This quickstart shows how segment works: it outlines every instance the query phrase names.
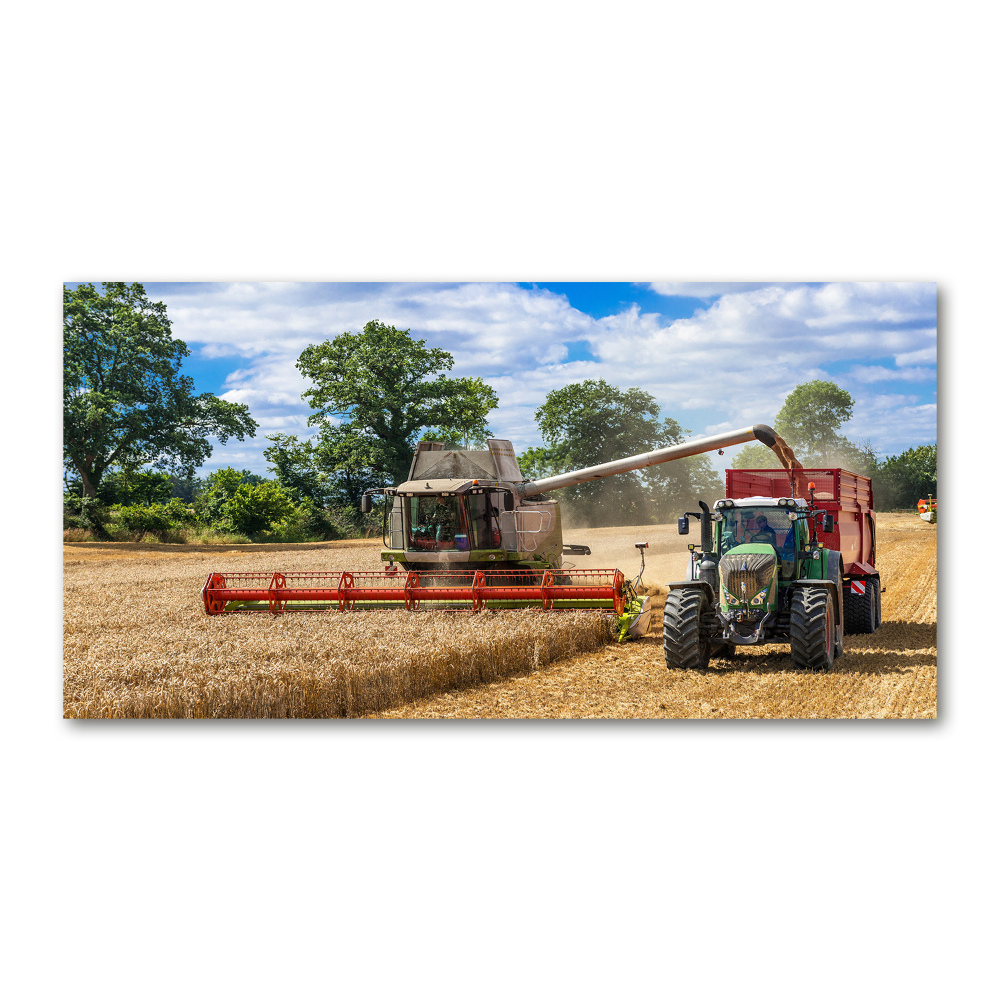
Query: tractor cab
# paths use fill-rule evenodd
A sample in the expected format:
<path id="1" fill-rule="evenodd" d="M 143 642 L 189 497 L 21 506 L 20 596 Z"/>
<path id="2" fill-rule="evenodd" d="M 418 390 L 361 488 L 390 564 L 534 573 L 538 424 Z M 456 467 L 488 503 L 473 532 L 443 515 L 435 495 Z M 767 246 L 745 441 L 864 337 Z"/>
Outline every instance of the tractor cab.
<path id="1" fill-rule="evenodd" d="M 738 500 L 721 500 L 716 503 L 716 551 L 723 556 L 740 546 L 751 545 L 766 545 L 772 548 L 778 561 L 779 576 L 783 579 L 793 579 L 796 575 L 796 552 L 805 549 L 808 541 L 807 523 L 805 517 L 808 508 L 804 500 L 787 498 L 752 497 Z"/>

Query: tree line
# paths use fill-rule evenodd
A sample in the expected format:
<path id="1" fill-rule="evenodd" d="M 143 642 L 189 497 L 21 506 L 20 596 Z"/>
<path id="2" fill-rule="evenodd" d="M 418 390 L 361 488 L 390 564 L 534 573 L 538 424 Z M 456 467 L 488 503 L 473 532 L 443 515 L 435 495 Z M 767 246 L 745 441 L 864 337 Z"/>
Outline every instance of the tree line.
<path id="1" fill-rule="evenodd" d="M 296 364 L 311 386 L 302 396 L 311 406 L 312 437 L 270 434 L 265 454 L 273 479 L 226 467 L 200 479 L 194 474 L 211 454 L 210 438 L 243 440 L 259 430 L 247 407 L 207 393 L 194 395 L 193 381 L 179 372 L 189 348 L 173 336 L 164 304 L 150 302 L 141 283 L 64 286 L 64 525 L 82 537 L 131 538 L 153 535 L 164 540 L 208 539 L 286 541 L 339 538 L 381 531 L 381 514 L 361 515 L 360 498 L 364 491 L 405 481 L 417 440 L 437 440 L 455 448 L 484 448 L 491 431 L 486 416 L 500 402 L 493 389 L 478 377 L 451 377 L 452 355 L 379 320 L 303 350 Z M 534 415 L 544 444 L 518 456 L 525 478 L 537 478 L 679 443 L 691 432 L 663 413 L 653 397 L 639 388 L 620 389 L 601 380 L 587 380 L 550 391 Z M 569 522 L 584 525 L 665 523 L 700 498 L 721 496 L 724 486 L 707 456 L 702 455 L 565 489 L 558 494 Z M 862 461 L 877 463 L 872 452 L 828 434 L 849 417 L 853 399 L 830 383 L 811 383 L 792 392 L 775 422 L 776 429 L 802 454 L 831 456 L 834 444 L 851 460 L 840 463 L 861 472 Z M 936 445 L 932 454 L 897 456 L 882 463 L 877 472 L 902 507 L 918 484 L 923 492 L 931 466 L 936 465 Z M 733 464 L 772 466 L 773 453 L 748 445 Z"/>
<path id="2" fill-rule="evenodd" d="M 855 401 L 847 391 L 829 381 L 815 380 L 795 387 L 773 420 L 773 427 L 795 451 L 796 458 L 807 468 L 840 467 L 871 478 L 876 510 L 914 509 L 919 499 L 937 495 L 937 443 L 913 447 L 897 455 L 879 458 L 869 439 L 853 442 L 840 433 L 841 428 L 853 415 Z M 732 461 L 733 468 L 779 468 L 781 464 L 774 452 L 762 444 L 745 445 Z"/>

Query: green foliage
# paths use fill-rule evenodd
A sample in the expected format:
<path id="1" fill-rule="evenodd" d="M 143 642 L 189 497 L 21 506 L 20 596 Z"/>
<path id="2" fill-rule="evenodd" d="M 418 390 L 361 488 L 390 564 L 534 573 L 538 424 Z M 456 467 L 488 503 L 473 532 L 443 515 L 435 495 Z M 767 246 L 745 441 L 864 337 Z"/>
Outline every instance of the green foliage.
<path id="1" fill-rule="evenodd" d="M 312 440 L 300 441 L 295 435 L 277 434 L 266 437 L 273 444 L 264 450 L 264 456 L 282 487 L 301 502 L 308 501 L 312 504 L 322 506 L 329 502 L 333 485 L 327 475 L 317 467 L 317 447 Z"/>
<path id="2" fill-rule="evenodd" d="M 111 516 L 105 505 L 95 498 L 80 495 L 76 493 L 70 493 L 63 497 L 63 529 L 77 529 L 89 532 L 98 540 L 108 540 L 110 536 L 107 527 Z"/>
<path id="3" fill-rule="evenodd" d="M 937 496 L 937 443 L 909 449 L 899 455 L 888 458 L 879 464 L 873 483 L 877 509 L 886 510 L 905 508 L 915 508 L 919 499 Z"/>
<path id="4" fill-rule="evenodd" d="M 97 498 L 109 506 L 117 504 L 123 505 L 162 503 L 169 499 L 173 491 L 172 479 L 168 474 L 142 471 L 136 472 L 121 471 L 107 474 L 102 479 L 96 491 Z"/>
<path id="5" fill-rule="evenodd" d="M 599 464 L 679 443 L 686 432 L 673 418 L 660 418 L 660 408 L 651 395 L 637 388 L 620 389 L 600 380 L 588 380 L 550 392 L 535 415 L 547 447 L 530 449 L 518 458 L 524 475 L 536 478 Z M 559 491 L 570 521 L 591 526 L 662 523 L 687 507 L 701 494 L 719 494 L 723 487 L 707 456 L 702 455 L 596 480 Z"/>
<path id="6" fill-rule="evenodd" d="M 816 380 L 797 386 L 787 397 L 774 422 L 774 428 L 794 450 L 797 458 L 805 467 L 833 465 L 832 458 L 849 443 L 837 433 L 842 424 L 851 418 L 854 402 L 850 394 L 832 382 Z"/>
<path id="7" fill-rule="evenodd" d="M 195 506 L 199 519 L 204 523 L 220 530 L 231 530 L 244 535 L 252 536 L 269 530 L 290 516 L 295 509 L 294 498 L 280 484 L 244 470 L 240 471 L 227 467 L 216 470 L 207 477 L 204 489 L 198 495 Z"/>
<path id="8" fill-rule="evenodd" d="M 136 505 L 116 505 L 112 508 L 117 524 L 126 531 L 132 533 L 147 533 L 156 534 L 168 531 L 173 527 L 169 512 L 163 505 Z"/>
<path id="9" fill-rule="evenodd" d="M 106 282 L 99 293 L 93 284 L 82 284 L 74 290 L 64 286 L 64 461 L 80 477 L 84 494 L 94 497 L 104 475 L 114 467 L 130 472 L 150 465 L 159 469 L 174 469 L 188 475 L 212 453 L 207 437 L 214 436 L 224 443 L 230 437 L 253 436 L 257 426 L 245 405 L 229 403 L 209 393 L 193 396 L 193 380 L 180 374 L 181 361 L 190 352 L 183 342 L 172 337 L 165 304 L 150 302 L 141 283 Z"/>
<path id="10" fill-rule="evenodd" d="M 751 443 L 743 446 L 731 460 L 731 467 L 735 469 L 759 469 L 782 468 L 782 464 L 773 450 L 765 445 L 758 443 Z"/>
<path id="11" fill-rule="evenodd" d="M 294 509 L 294 504 L 290 496 L 276 482 L 267 481 L 254 485 L 243 484 L 239 486 L 229 501 L 225 513 L 227 519 L 237 532 L 253 536 L 270 529 L 291 515 Z"/>
<path id="12" fill-rule="evenodd" d="M 362 492 L 385 484 L 385 475 L 376 470 L 378 458 L 367 439 L 357 436 L 344 426 L 327 425 L 321 427 L 315 439 L 303 441 L 292 435 L 274 435 L 267 438 L 274 443 L 263 452 L 281 485 L 301 502 L 307 501 L 318 507 L 357 506 Z"/>
<path id="13" fill-rule="evenodd" d="M 171 475 L 169 477 L 171 484 L 171 496 L 179 499 L 188 504 L 192 504 L 201 485 L 201 481 L 192 474 L 182 477 Z"/>
<path id="14" fill-rule="evenodd" d="M 489 434 L 485 416 L 499 401 L 494 391 L 479 378 L 447 378 L 444 373 L 453 367 L 453 357 L 442 349 L 425 347 L 425 340 L 414 340 L 409 333 L 373 320 L 358 335 L 348 332 L 318 345 L 310 345 L 300 356 L 296 367 L 314 385 L 302 395 L 315 408 L 309 423 L 323 427 L 312 463 L 318 470 L 337 475 L 339 496 L 354 506 L 365 488 L 401 483 L 408 473 L 415 444 L 423 432 L 433 428 L 443 439 L 481 443 Z M 295 452 L 288 440 L 278 445 Z"/>

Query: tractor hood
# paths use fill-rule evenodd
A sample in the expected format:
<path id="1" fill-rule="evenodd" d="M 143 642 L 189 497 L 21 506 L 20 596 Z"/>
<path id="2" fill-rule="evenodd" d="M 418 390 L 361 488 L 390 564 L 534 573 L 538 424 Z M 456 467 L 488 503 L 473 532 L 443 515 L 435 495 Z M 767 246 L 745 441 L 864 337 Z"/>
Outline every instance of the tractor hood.
<path id="1" fill-rule="evenodd" d="M 776 576 L 777 562 L 775 550 L 769 545 L 748 543 L 733 548 L 722 557 L 719 564 L 719 572 L 721 577 L 723 605 L 731 606 L 744 604 L 757 607 L 765 605 L 767 601 L 767 593 Z"/>

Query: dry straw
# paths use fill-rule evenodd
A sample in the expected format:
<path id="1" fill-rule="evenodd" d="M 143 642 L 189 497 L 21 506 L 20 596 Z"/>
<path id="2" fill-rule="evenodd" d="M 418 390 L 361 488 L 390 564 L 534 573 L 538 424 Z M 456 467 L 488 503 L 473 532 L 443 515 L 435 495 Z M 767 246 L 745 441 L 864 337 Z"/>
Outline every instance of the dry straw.
<path id="1" fill-rule="evenodd" d="M 129 558 L 67 560 L 65 577 L 64 714 L 70 718 L 305 718 L 359 716 L 433 694 L 528 673 L 563 657 L 598 648 L 607 641 L 606 620 L 600 613 L 520 611 L 482 612 L 330 612 L 315 614 L 204 616 L 199 591 L 209 568 L 248 569 L 276 567 L 273 551 L 164 557 L 122 550 Z M 281 552 L 281 569 L 359 567 L 359 558 L 371 560 L 370 550 Z"/>

